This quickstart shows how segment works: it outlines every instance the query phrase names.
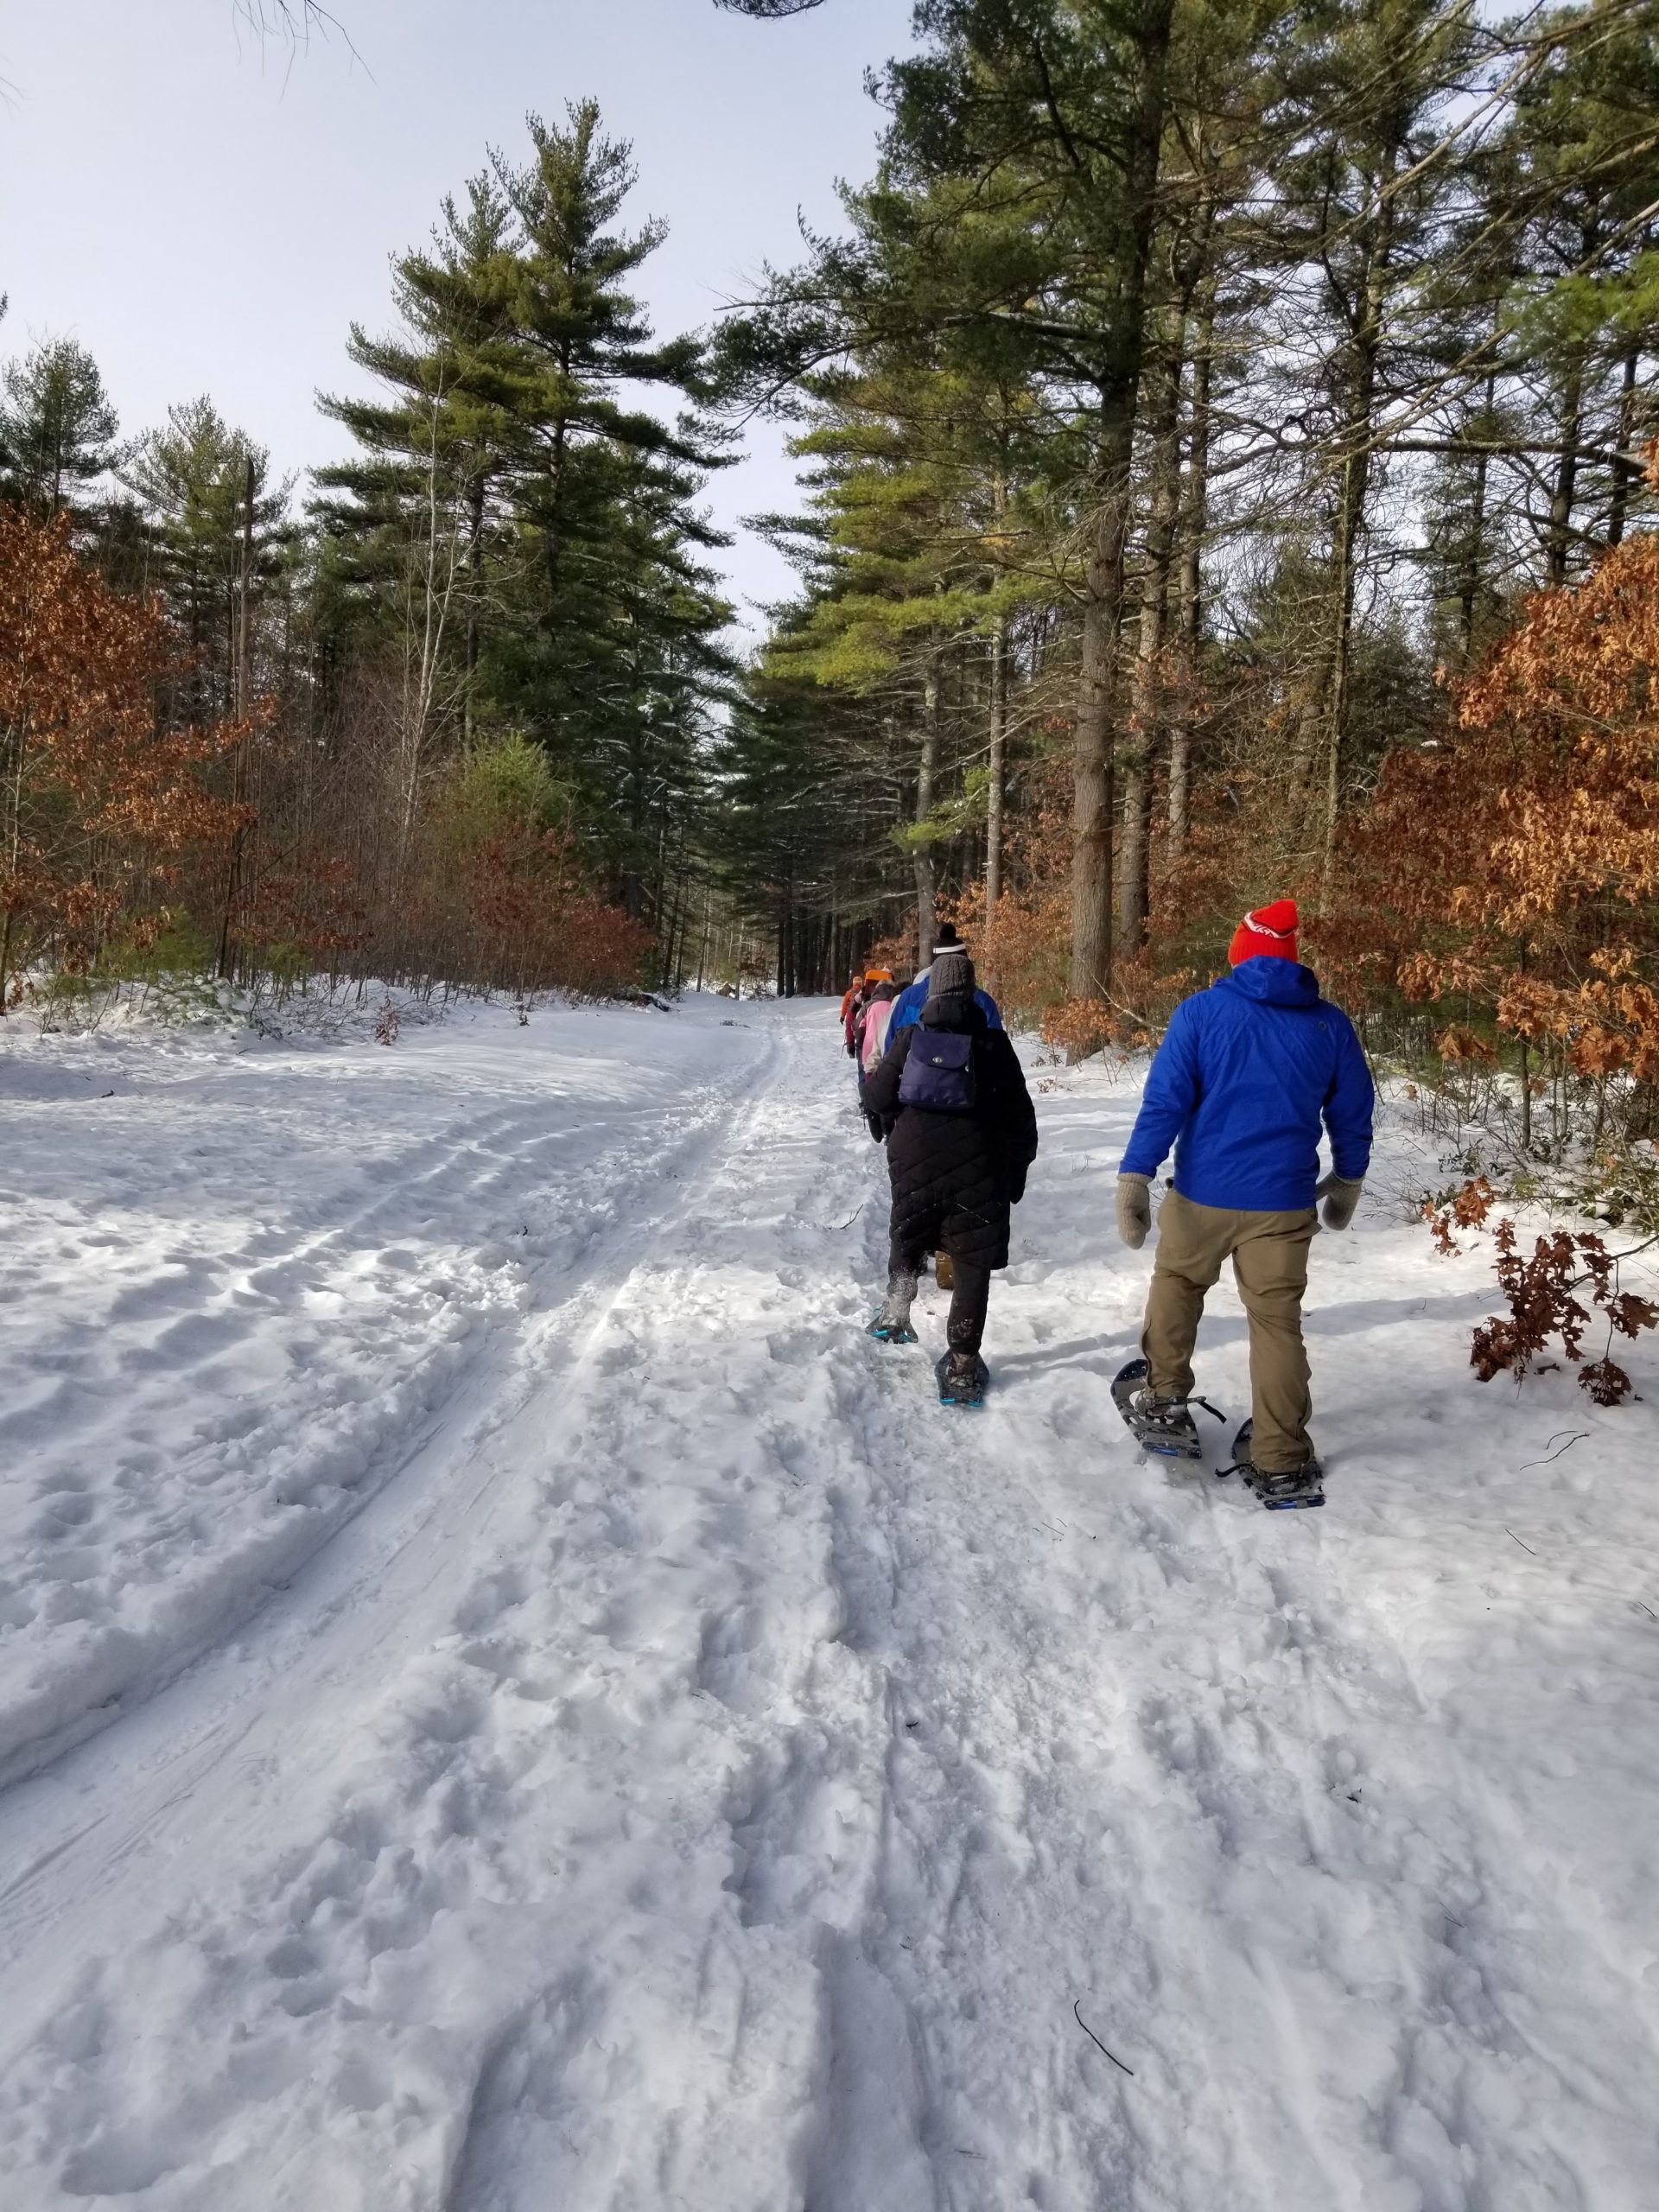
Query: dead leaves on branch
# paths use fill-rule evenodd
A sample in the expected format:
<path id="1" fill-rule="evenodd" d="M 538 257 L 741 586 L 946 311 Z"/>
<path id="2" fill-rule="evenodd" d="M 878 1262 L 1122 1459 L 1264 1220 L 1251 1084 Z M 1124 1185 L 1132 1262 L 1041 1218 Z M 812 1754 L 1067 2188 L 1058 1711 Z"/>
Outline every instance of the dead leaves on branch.
<path id="1" fill-rule="evenodd" d="M 1611 1357 L 1615 1337 L 1632 1339 L 1659 1325 L 1659 1303 L 1622 1288 L 1619 1267 L 1643 1246 L 1624 1253 L 1609 1252 L 1599 1234 L 1560 1229 L 1537 1236 L 1530 1257 L 1522 1257 L 1515 1222 L 1505 1216 L 1494 1229 L 1497 1277 L 1510 1307 L 1506 1317 L 1492 1317 L 1473 1332 L 1470 1363 L 1482 1382 L 1509 1373 L 1520 1381 L 1529 1373 L 1556 1363 L 1546 1357 L 1557 1341 L 1567 1360 L 1578 1363 L 1578 1381 L 1595 1403 L 1610 1408 L 1631 1395 L 1631 1377 Z M 1460 1251 L 1454 1231 L 1484 1226 L 1499 1197 L 1485 1177 L 1468 1181 L 1444 1206 L 1427 1205 L 1424 1210 L 1439 1249 L 1449 1256 Z M 1599 1315 L 1607 1324 L 1606 1344 L 1599 1358 L 1581 1360 L 1584 1339 Z M 1588 1306 L 1578 1294 L 1587 1291 Z"/>

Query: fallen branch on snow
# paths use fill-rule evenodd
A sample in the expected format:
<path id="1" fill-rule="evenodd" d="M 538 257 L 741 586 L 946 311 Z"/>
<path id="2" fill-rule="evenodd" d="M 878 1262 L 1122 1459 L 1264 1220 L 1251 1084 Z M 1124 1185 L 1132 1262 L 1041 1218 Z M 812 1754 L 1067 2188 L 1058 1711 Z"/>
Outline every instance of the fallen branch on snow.
<path id="1" fill-rule="evenodd" d="M 1080 2000 L 1075 2000 L 1074 2005 L 1074 2012 L 1077 2024 L 1115 2066 L 1134 2079 L 1134 2071 L 1113 2054 L 1082 2018 L 1080 2010 Z"/>

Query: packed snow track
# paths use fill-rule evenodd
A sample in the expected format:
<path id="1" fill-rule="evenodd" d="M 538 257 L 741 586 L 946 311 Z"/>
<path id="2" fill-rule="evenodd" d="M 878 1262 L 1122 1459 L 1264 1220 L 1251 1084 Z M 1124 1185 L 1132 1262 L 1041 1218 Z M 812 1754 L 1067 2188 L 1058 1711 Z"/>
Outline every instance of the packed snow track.
<path id="1" fill-rule="evenodd" d="M 1483 1389 L 1466 1369 L 1467 1330 L 1491 1305 L 1485 1258 L 1438 1259 L 1400 1197 L 1423 1165 L 1391 1135 L 1355 1234 L 1316 1245 L 1310 1325 L 1326 1510 L 1271 1516 L 1206 1474 L 1174 1481 L 1135 1455 L 1108 1395 L 1135 1341 L 1148 1262 L 1111 1242 L 1111 1179 L 1136 1100 L 1130 1073 L 1032 1067 L 1044 1144 L 991 1306 L 986 1409 L 941 1410 L 930 1388 L 943 1315 L 930 1287 L 913 1349 L 864 1338 L 885 1256 L 884 1163 L 856 1115 L 830 1004 L 674 1009 L 457 1011 L 399 1043 L 206 1043 L 145 1033 L 0 1037 L 0 2207 L 32 2212 L 1651 2212 L 1659 2202 L 1659 1605 L 1651 1351 L 1636 1355 L 1643 1404 L 1601 1412 L 1559 1375 Z M 1243 1314 L 1219 1289 L 1201 1344 L 1201 1386 L 1236 1419 L 1247 1407 Z"/>

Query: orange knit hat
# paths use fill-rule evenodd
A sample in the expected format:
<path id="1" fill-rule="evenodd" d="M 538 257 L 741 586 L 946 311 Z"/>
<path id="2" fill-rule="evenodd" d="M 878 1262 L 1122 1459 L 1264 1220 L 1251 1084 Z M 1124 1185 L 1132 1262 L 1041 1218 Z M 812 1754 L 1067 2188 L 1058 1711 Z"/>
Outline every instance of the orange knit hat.
<path id="1" fill-rule="evenodd" d="M 1235 966 L 1255 957 L 1277 957 L 1297 962 L 1298 909 L 1294 899 L 1282 899 L 1248 913 L 1231 940 L 1228 953 L 1229 963 Z"/>

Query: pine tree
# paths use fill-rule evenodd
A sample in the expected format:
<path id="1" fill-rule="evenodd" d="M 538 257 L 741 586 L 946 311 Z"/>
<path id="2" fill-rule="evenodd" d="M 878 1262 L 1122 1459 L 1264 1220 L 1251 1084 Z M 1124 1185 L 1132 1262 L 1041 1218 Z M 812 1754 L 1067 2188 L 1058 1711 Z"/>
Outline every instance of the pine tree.
<path id="1" fill-rule="evenodd" d="M 531 159 L 518 166 L 498 152 L 460 204 L 447 201 L 431 248 L 399 257 L 394 288 L 403 327 L 391 338 L 352 333 L 352 358 L 385 388 L 384 399 L 326 401 L 363 450 L 320 474 L 327 584 L 340 632 L 381 642 L 399 657 L 407 807 L 412 811 L 433 747 L 489 728 L 522 730 L 541 743 L 575 799 L 587 845 L 639 918 L 661 902 L 664 812 L 692 789 L 709 710 L 731 671 L 716 640 L 729 614 L 700 556 L 721 542 L 698 510 L 703 473 L 724 457 L 687 407 L 698 391 L 699 348 L 685 339 L 658 345 L 627 282 L 662 239 L 659 224 L 629 234 L 615 224 L 635 176 L 628 147 L 605 138 L 594 102 L 572 105 L 563 126 L 529 118 Z M 632 397 L 656 387 L 682 403 L 678 420 L 667 423 Z"/>
<path id="2" fill-rule="evenodd" d="M 3 398 L 0 400 L 0 494 L 49 519 L 66 509 L 79 515 L 86 492 L 114 468 L 120 459 L 118 417 L 92 356 L 73 339 L 50 340 L 7 365 L 3 373 Z"/>
<path id="3" fill-rule="evenodd" d="M 160 591 L 189 649 L 189 711 L 201 716 L 248 709 L 252 702 L 249 664 L 257 636 L 257 601 L 281 573 L 293 538 L 287 517 L 290 485 L 271 480 L 269 454 L 242 430 L 227 425 L 208 397 L 170 407 L 167 428 L 143 437 L 123 467 L 122 480 L 137 501 L 149 551 L 146 583 Z"/>

